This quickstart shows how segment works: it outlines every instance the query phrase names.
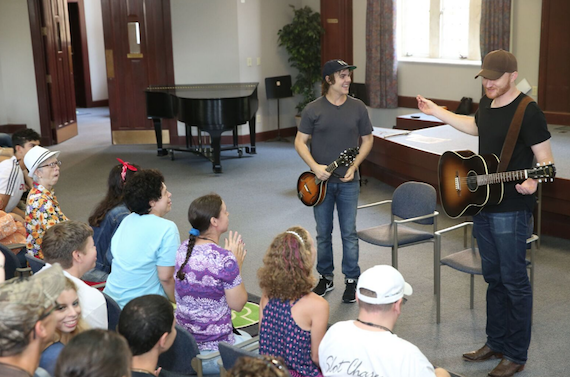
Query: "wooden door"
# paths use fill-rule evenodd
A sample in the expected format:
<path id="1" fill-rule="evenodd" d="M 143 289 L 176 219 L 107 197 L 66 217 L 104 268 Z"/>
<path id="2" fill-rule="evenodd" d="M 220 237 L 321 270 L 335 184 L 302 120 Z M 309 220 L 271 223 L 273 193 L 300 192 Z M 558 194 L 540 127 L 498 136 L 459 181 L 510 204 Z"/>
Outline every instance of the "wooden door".
<path id="1" fill-rule="evenodd" d="M 321 0 L 321 21 L 322 25 L 325 30 L 323 37 L 321 39 L 321 54 L 322 66 L 326 62 L 332 59 L 341 59 L 353 65 L 353 34 L 352 11 L 353 7 L 352 0 Z"/>
<path id="2" fill-rule="evenodd" d="M 174 79 L 170 8 L 170 0 L 101 0 L 107 71 L 108 88 L 113 144 L 157 143 L 152 122 L 146 118 L 145 88 L 151 85 L 174 85 Z M 163 142 L 169 143 L 170 138 L 177 135 L 176 121 L 166 119 L 163 123 Z"/>
<path id="3" fill-rule="evenodd" d="M 49 101 L 50 119 L 50 126 L 54 143 L 60 143 L 78 134 L 77 125 L 73 69 L 70 31 L 66 0 L 41 0 L 41 15 L 42 33 L 44 37 L 44 47 Z"/>
<path id="4" fill-rule="evenodd" d="M 570 24 L 568 20 L 570 16 L 570 2 L 566 0 L 542 0 L 542 23 L 539 68 L 539 80 L 538 103 L 545 113 L 548 123 L 570 125 L 570 37 Z"/>

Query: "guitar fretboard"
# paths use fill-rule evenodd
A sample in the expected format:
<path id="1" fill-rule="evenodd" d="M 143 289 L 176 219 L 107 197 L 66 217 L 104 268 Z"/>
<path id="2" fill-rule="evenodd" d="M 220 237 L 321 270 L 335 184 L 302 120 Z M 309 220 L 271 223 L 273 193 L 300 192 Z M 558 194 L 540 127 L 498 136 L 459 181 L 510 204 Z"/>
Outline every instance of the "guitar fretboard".
<path id="1" fill-rule="evenodd" d="M 483 185 L 514 181 L 519 180 L 527 179 L 528 175 L 527 170 L 519 170 L 517 171 L 510 171 L 477 176 L 477 183 L 479 186 Z"/>

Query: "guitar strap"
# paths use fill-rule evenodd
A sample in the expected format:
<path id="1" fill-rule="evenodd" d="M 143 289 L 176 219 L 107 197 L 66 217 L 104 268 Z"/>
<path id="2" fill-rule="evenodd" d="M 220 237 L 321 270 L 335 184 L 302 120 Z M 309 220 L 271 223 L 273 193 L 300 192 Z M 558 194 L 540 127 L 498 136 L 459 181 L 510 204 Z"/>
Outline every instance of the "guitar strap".
<path id="1" fill-rule="evenodd" d="M 525 111 L 529 103 L 534 102 L 534 100 L 530 97 L 525 95 L 519 104 L 511 122 L 501 153 L 499 165 L 496 172 L 502 172 L 506 171 L 516 144 L 522 123 Z"/>

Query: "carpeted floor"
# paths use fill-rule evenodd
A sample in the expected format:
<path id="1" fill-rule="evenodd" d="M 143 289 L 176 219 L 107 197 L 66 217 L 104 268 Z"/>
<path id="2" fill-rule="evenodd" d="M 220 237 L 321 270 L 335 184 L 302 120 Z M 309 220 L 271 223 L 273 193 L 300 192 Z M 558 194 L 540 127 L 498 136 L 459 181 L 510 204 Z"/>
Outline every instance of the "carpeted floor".
<path id="1" fill-rule="evenodd" d="M 50 149 L 61 151 L 61 177 L 55 189 L 63 212 L 71 219 L 85 221 L 96 204 L 103 197 L 108 173 L 118 157 L 146 168 L 159 168 L 164 175 L 173 200 L 172 210 L 166 217 L 177 224 L 182 240 L 190 228 L 185 214 L 193 198 L 215 191 L 225 199 L 230 215 L 230 229 L 242 234 L 248 252 L 242 273 L 248 293 L 260 296 L 256 275 L 266 249 L 275 235 L 293 225 L 305 226 L 314 236 L 315 225 L 311 209 L 302 205 L 295 195 L 296 177 L 307 168 L 297 155 L 291 142 L 263 142 L 258 145 L 258 154 L 238 158 L 235 151 L 223 153 L 223 174 L 213 174 L 210 162 L 201 157 L 185 153 L 177 153 L 174 162 L 168 157 L 157 157 L 155 145 L 111 145 L 108 108 L 91 108 L 88 114 L 78 116 L 79 135 Z M 469 310 L 469 276 L 444 268 L 442 272 L 442 323 L 435 324 L 435 297 L 433 293 L 433 248 L 424 244 L 400 250 L 400 270 L 415 292 L 406 305 L 395 329 L 399 336 L 417 345 L 434 364 L 468 377 L 484 377 L 497 362 L 467 363 L 462 361 L 461 353 L 481 347 L 485 340 L 485 283 L 479 275 L 475 280 L 475 309 Z M 536 265 L 533 336 L 526 368 L 517 377 L 554 375 L 565 376 L 567 372 L 570 332 L 568 317 L 570 310 L 570 294 L 566 288 L 570 282 L 570 266 L 569 241 L 545 236 L 536 257 Z M 357 305 L 340 303 L 344 287 L 340 266 L 340 235 L 336 227 L 333 233 L 336 263 L 335 289 L 326 296 L 330 306 L 329 323 L 357 318 Z M 363 270 L 377 264 L 390 264 L 390 251 L 360 242 L 360 265 Z M 367 184 L 361 187 L 360 204 L 391 198 L 393 188 L 374 179 L 367 179 Z M 363 228 L 389 221 L 388 209 L 368 209 L 358 212 L 357 228 Z M 444 238 L 443 244 L 444 254 L 461 247 L 462 241 L 458 235 Z M 458 222 L 440 215 L 437 228 L 445 228 Z"/>

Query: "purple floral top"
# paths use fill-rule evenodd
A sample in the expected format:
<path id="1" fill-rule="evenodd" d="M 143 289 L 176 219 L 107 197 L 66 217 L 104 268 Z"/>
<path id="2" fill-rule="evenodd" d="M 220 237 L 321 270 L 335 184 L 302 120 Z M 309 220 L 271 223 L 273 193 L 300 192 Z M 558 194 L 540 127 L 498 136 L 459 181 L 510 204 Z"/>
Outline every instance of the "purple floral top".
<path id="1" fill-rule="evenodd" d="M 175 315 L 177 323 L 187 329 L 195 338 L 200 350 L 218 350 L 218 343 L 221 341 L 234 344 L 234 338 L 232 330 L 231 311 L 225 298 L 225 290 L 239 286 L 242 281 L 236 259 L 232 252 L 212 243 L 194 246 L 190 259 L 184 269 L 185 278 L 182 282 L 175 276 L 175 296 L 177 305 Z M 175 267 L 175 275 L 186 258 L 188 239 L 180 245 L 177 253 Z"/>

